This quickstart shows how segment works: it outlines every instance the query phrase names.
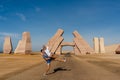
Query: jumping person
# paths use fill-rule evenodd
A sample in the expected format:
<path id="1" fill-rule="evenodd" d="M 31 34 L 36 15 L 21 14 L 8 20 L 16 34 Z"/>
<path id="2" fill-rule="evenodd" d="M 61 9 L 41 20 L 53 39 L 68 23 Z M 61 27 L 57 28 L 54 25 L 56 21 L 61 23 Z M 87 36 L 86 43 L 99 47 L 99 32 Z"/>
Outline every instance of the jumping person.
<path id="1" fill-rule="evenodd" d="M 62 62 L 66 62 L 66 59 L 62 60 L 64 59 L 59 59 L 56 57 L 53 56 L 55 55 L 51 53 L 48 49 L 49 48 L 45 46 L 44 45 L 42 50 L 41 48 L 41 51 L 42 55 L 41 53 L 42 56 L 45 60 L 47 64 L 46 73 L 45 71 L 44 75 L 48 75 L 48 71 L 50 70 L 51 64 L 52 59 L 53 60 Z"/>

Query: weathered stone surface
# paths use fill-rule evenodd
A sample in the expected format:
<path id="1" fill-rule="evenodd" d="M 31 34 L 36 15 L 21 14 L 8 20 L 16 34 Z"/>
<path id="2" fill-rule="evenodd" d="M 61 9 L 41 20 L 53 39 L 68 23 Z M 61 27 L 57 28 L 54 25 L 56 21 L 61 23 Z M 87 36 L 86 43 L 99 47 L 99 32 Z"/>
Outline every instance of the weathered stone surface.
<path id="1" fill-rule="evenodd" d="M 115 52 L 118 47 L 120 44 L 111 44 L 113 45 L 109 45 L 105 46 L 105 53 L 113 54 L 117 53 Z"/>
<path id="2" fill-rule="evenodd" d="M 81 35 L 76 31 L 73 32 L 74 37 L 78 38 L 79 39 L 83 39 Z"/>
<path id="3" fill-rule="evenodd" d="M 65 46 L 70 46 L 74 47 L 76 45 L 72 42 L 62 42 L 58 48 L 57 49 L 55 53 L 60 55 L 62 51 L 62 47 Z M 75 51 L 71 52 L 74 53 L 74 52 Z"/>
<path id="4" fill-rule="evenodd" d="M 94 49 L 95 53 L 99 53 L 99 39 L 96 37 L 94 37 L 93 41 L 94 45 Z"/>
<path id="5" fill-rule="evenodd" d="M 115 51 L 116 54 L 120 54 L 120 44 Z"/>
<path id="6" fill-rule="evenodd" d="M 62 51 L 60 50 L 62 50 L 62 46 L 60 44 L 55 53 L 58 55 L 60 55 Z"/>
<path id="7" fill-rule="evenodd" d="M 51 51 L 53 53 L 55 53 L 57 49 L 60 45 L 61 43 L 64 39 L 63 37 L 59 37 L 56 41 L 57 42 L 53 42 L 55 43 L 52 48 Z"/>
<path id="8" fill-rule="evenodd" d="M 100 41 L 99 45 L 100 43 L 100 53 L 105 53 L 105 49 L 104 42 L 104 38 L 100 38 L 99 43 Z"/>
<path id="9" fill-rule="evenodd" d="M 78 47 L 75 45 L 74 47 L 74 51 L 75 55 L 80 55 L 81 53 Z"/>
<path id="10" fill-rule="evenodd" d="M 23 52 L 22 51 L 22 47 L 21 49 L 22 44 L 22 40 L 19 40 L 18 44 L 14 52 L 15 53 Z"/>
<path id="11" fill-rule="evenodd" d="M 5 37 L 3 48 L 3 53 L 6 53 L 10 54 L 12 51 L 12 44 L 11 39 L 8 35 L 7 37 Z"/>
<path id="12" fill-rule="evenodd" d="M 61 29 L 58 29 L 58 30 L 54 36 L 49 40 L 47 45 L 49 46 L 50 52 L 55 43 L 57 39 L 61 36 L 63 36 L 61 35 L 65 32 Z"/>
<path id="13" fill-rule="evenodd" d="M 76 55 L 83 54 L 94 53 L 93 49 L 89 46 L 87 42 L 83 39 L 77 31 L 74 31 L 73 34 L 75 38 L 74 38 L 73 42 L 63 42 L 62 43 L 63 39 L 62 35 L 64 31 L 61 29 L 59 29 L 56 33 L 49 41 L 47 44 L 49 47 L 49 49 L 52 53 L 61 54 L 62 51 L 61 50 L 62 47 L 65 46 L 73 46 L 74 50 L 75 51 L 71 51 L 76 53 Z"/>
<path id="14" fill-rule="evenodd" d="M 28 32 L 23 32 L 22 39 L 23 40 L 20 40 L 14 52 L 15 53 L 24 53 L 22 54 L 31 53 L 32 52 L 32 48 L 31 41 L 30 33 Z"/>
<path id="15" fill-rule="evenodd" d="M 74 46 L 76 44 L 73 42 L 63 42 L 62 41 L 61 46 Z"/>
<path id="16" fill-rule="evenodd" d="M 94 51 L 89 45 L 82 37 L 77 31 L 74 31 L 73 34 L 75 38 L 74 40 L 78 48 L 80 49 L 81 53 L 94 53 Z M 78 46 L 78 44 L 79 44 L 79 45 Z"/>
<path id="17" fill-rule="evenodd" d="M 87 50 L 86 52 L 86 49 L 84 45 L 81 45 L 81 43 L 78 38 L 75 38 L 73 39 L 77 47 L 81 53 L 82 54 L 86 54 Z"/>

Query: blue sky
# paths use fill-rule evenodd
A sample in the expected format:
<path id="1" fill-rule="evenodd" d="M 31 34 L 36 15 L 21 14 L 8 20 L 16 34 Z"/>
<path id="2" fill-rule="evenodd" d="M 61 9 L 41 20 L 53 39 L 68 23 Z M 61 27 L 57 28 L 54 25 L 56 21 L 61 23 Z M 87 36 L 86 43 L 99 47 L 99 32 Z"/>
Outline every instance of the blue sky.
<path id="1" fill-rule="evenodd" d="M 19 39 L 20 41 L 22 34 L 22 32 L 26 31 L 30 32 L 32 40 L 32 47 L 34 51 L 39 51 L 39 50 L 43 44 L 46 44 L 49 39 L 56 33 L 57 29 L 61 28 L 62 29 L 64 30 L 64 41 L 72 42 L 73 38 L 72 31 L 77 30 L 88 43 L 92 46 L 93 44 L 93 37 L 103 37 L 105 40 L 105 45 L 117 44 L 120 43 L 120 36 L 119 38 L 120 30 L 120 1 L 118 0 L 0 0 L 0 50 L 2 50 L 4 38 L 6 35 L 11 36 L 12 40 L 13 47 L 14 49 L 17 45 Z"/>

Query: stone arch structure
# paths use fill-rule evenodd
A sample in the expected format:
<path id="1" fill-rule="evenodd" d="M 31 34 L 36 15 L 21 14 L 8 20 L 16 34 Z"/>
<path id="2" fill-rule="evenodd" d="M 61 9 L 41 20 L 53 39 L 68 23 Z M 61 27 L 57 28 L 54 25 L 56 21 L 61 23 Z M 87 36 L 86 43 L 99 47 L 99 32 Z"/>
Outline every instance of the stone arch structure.
<path id="1" fill-rule="evenodd" d="M 63 42 L 64 38 L 62 36 L 64 32 L 62 29 L 58 29 L 58 30 L 54 36 L 48 41 L 47 45 L 48 45 L 50 50 L 52 53 L 61 54 L 61 50 L 62 46 L 73 46 L 74 50 L 74 52 L 76 55 L 85 54 L 90 53 L 88 54 L 94 53 L 93 49 L 90 47 L 88 43 L 84 40 L 80 34 L 76 31 L 73 32 L 74 37 L 73 42 Z"/>
<path id="2" fill-rule="evenodd" d="M 65 46 L 70 46 L 74 48 L 75 45 L 74 42 L 62 42 L 56 52 L 56 54 L 61 54 L 62 52 L 62 48 Z M 74 50 L 73 51 L 74 53 Z"/>

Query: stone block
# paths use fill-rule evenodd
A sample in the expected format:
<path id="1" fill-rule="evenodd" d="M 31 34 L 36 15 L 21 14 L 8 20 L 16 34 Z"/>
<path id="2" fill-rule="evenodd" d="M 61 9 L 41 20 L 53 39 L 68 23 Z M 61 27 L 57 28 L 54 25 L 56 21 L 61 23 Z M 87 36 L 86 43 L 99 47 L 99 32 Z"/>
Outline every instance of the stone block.
<path id="1" fill-rule="evenodd" d="M 74 37 L 79 38 L 77 39 L 82 39 L 82 36 L 76 31 L 73 32 Z"/>
<path id="2" fill-rule="evenodd" d="M 80 55 L 81 53 L 78 47 L 75 45 L 74 47 L 74 51 L 75 55 Z"/>
<path id="3" fill-rule="evenodd" d="M 62 41 L 61 46 L 74 46 L 76 44 L 73 42 L 63 42 Z"/>
<path id="4" fill-rule="evenodd" d="M 7 37 L 5 37 L 3 48 L 3 53 L 6 53 L 10 54 L 12 51 L 12 44 L 11 39 L 8 35 Z"/>
<path id="5" fill-rule="evenodd" d="M 62 54 L 61 53 L 61 48 L 62 48 L 60 44 L 55 53 L 58 55 Z"/>
<path id="6" fill-rule="evenodd" d="M 105 53 L 105 49 L 104 42 L 104 38 L 100 38 L 99 40 L 100 52 L 101 53 Z"/>
<path id="7" fill-rule="evenodd" d="M 22 47 L 21 49 L 22 44 L 22 40 L 19 40 L 18 44 L 14 52 L 15 53 L 23 52 L 22 51 Z"/>
<path id="8" fill-rule="evenodd" d="M 94 37 L 93 41 L 94 45 L 94 49 L 95 53 L 99 53 L 99 39 L 96 37 Z"/>
<path id="9" fill-rule="evenodd" d="M 32 52 L 32 48 L 31 41 L 30 33 L 28 32 L 24 32 L 22 36 L 22 40 L 20 40 L 14 52 L 15 53 L 19 53 L 28 54 Z"/>
<path id="10" fill-rule="evenodd" d="M 60 37 L 55 41 L 53 46 L 51 50 L 52 53 L 55 53 L 57 49 L 60 45 L 61 43 L 64 39 L 62 36 Z"/>
<path id="11" fill-rule="evenodd" d="M 77 46 L 80 49 L 80 48 L 85 50 L 82 50 L 82 51 L 80 50 L 81 51 L 81 53 L 94 53 L 94 50 L 89 46 L 89 44 L 83 39 L 82 36 L 76 31 L 73 32 L 73 34 L 75 38 L 78 38 L 76 39 L 76 42 L 75 42 Z M 79 45 L 78 45 L 79 44 Z M 79 46 L 79 47 L 78 46 Z"/>
<path id="12" fill-rule="evenodd" d="M 59 37 L 63 35 L 64 31 L 62 29 L 58 29 L 58 30 L 54 36 L 49 40 L 47 44 L 49 46 L 50 52 L 54 44 Z"/>
<path id="13" fill-rule="evenodd" d="M 86 54 L 87 50 L 86 52 L 86 49 L 84 45 L 81 45 L 81 43 L 78 38 L 75 38 L 73 39 L 77 47 L 81 53 L 82 54 Z"/>

